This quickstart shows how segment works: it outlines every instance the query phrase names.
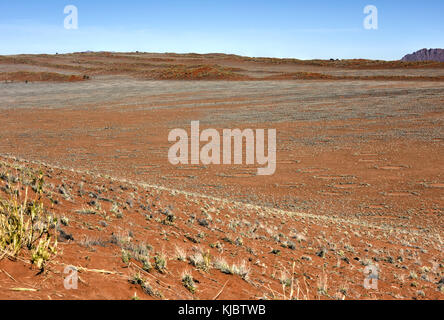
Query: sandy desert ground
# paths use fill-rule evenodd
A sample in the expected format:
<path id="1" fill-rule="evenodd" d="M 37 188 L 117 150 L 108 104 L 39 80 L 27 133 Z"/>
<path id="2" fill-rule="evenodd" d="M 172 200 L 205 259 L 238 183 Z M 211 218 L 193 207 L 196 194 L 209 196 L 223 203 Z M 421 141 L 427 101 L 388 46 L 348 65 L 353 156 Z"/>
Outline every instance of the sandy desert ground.
<path id="1" fill-rule="evenodd" d="M 43 213 L 58 220 L 48 225 L 48 232 L 58 239 L 57 251 L 41 269 L 32 262 L 32 250 L 26 247 L 14 256 L 7 244 L 0 247 L 0 299 L 168 299 L 444 299 L 443 215 L 444 211 L 444 63 L 416 63 L 357 60 L 307 61 L 284 59 L 250 58 L 218 54 L 78 53 L 65 55 L 0 56 L 0 192 L 3 211 L 14 197 L 22 201 L 26 195 L 32 205 L 43 203 Z M 273 176 L 256 176 L 257 165 L 171 165 L 168 160 L 168 132 L 175 128 L 189 129 L 191 120 L 199 120 L 202 128 L 277 129 L 277 169 Z M 76 266 L 80 276 L 77 290 L 65 290 L 65 266 Z M 378 266 L 378 288 L 364 289 L 365 267 Z"/>

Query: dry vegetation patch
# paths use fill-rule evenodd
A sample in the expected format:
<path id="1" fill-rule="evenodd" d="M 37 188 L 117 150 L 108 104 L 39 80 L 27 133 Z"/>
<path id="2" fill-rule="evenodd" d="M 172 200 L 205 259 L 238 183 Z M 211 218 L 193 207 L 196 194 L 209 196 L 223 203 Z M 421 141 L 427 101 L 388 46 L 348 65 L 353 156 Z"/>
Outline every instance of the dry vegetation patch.
<path id="1" fill-rule="evenodd" d="M 36 82 L 40 81 L 51 82 L 72 82 L 83 81 L 89 79 L 89 76 L 71 75 L 48 72 L 32 72 L 19 71 L 15 72 L 0 72 L 0 81 L 23 82 Z"/>

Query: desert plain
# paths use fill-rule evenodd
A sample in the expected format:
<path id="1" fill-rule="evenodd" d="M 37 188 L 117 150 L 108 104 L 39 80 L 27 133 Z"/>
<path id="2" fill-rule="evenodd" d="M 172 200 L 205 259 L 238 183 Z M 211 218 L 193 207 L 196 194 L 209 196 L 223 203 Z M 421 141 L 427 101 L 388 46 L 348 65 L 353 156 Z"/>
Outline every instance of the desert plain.
<path id="1" fill-rule="evenodd" d="M 355 60 L 310 60 L 254 58 L 220 54 L 205 54 L 84 52 L 69 54 L 0 56 L 0 195 L 3 214 L 14 199 L 27 206 L 41 204 L 43 214 L 53 219 L 46 231 L 57 244 L 42 265 L 35 262 L 32 244 L 13 254 L 9 242 L 0 243 L 0 299 L 340 299 L 444 299 L 444 176 L 444 63 Z M 276 173 L 269 176 L 257 176 L 257 165 L 172 165 L 168 160 L 168 133 L 177 127 L 189 130 L 190 122 L 198 120 L 202 128 L 277 129 Z M 66 279 L 70 266 L 78 272 L 77 288 L 66 289 Z"/>

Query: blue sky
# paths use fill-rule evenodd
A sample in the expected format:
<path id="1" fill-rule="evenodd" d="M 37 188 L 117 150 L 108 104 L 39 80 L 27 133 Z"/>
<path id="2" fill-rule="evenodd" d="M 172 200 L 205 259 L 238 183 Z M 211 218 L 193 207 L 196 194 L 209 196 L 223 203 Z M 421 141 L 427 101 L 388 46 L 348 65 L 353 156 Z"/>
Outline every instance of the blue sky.
<path id="1" fill-rule="evenodd" d="M 264 1 L 236 0 L 161 0 L 157 1 L 143 0 L 109 1 L 79 0 L 48 0 L 44 1 L 0 0 L 0 54 L 73 52 L 90 50 L 97 51 L 131 51 L 195 53 L 223 52 L 251 56 L 290 57 L 303 59 L 330 58 L 361 58 L 394 60 L 419 49 L 444 47 L 443 0 L 337 0 L 273 0 Z M 63 12 L 65 5 L 76 5 L 79 12 L 79 28 L 75 30 L 65 30 L 63 24 L 66 16 Z M 365 15 L 363 11 L 366 5 L 375 5 L 378 9 L 378 30 L 367 30 L 362 26 Z"/>

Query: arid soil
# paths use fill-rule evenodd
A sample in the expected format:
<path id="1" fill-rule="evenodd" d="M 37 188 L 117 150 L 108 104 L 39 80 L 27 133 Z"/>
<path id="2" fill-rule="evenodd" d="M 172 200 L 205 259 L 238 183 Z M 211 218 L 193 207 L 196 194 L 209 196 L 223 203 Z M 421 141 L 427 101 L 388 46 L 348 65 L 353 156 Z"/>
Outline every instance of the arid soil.
<path id="1" fill-rule="evenodd" d="M 41 170 L 44 176 L 43 201 L 48 212 L 62 220 L 54 229 L 59 235 L 58 251 L 42 272 L 32 265 L 26 250 L 17 258 L 0 254 L 0 299 L 130 299 L 136 296 L 143 299 L 444 299 L 443 215 L 444 211 L 444 134 L 444 63 L 422 62 L 388 62 L 359 60 L 311 61 L 250 58 L 228 55 L 79 53 L 70 55 L 0 56 L 0 196 L 6 200 L 17 187 L 22 198 L 27 188 L 33 199 L 32 178 Z M 192 120 L 199 120 L 203 128 L 277 129 L 277 166 L 273 176 L 256 176 L 257 165 L 171 165 L 168 160 L 168 133 L 177 127 L 189 131 Z M 78 290 L 64 289 L 64 267 L 77 266 L 80 277 Z M 379 268 L 377 289 L 364 289 L 365 268 L 374 265 Z M 194 280 L 195 291 L 183 279 L 188 272 Z"/>

